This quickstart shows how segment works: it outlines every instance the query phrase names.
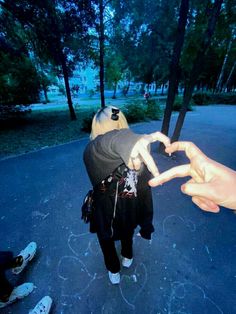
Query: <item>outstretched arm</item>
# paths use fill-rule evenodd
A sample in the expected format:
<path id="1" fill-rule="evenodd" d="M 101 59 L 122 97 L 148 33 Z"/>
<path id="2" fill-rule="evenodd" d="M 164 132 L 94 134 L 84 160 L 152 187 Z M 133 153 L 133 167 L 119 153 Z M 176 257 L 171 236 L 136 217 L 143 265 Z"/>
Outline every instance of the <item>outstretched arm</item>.
<path id="1" fill-rule="evenodd" d="M 183 165 L 175 167 L 150 180 L 149 185 L 153 187 L 160 185 L 177 177 L 191 176 L 190 180 L 181 186 L 182 193 L 192 196 L 192 201 L 203 210 L 213 212 L 217 212 L 220 210 L 219 206 L 223 206 L 232 209 L 236 209 L 236 172 L 229 168 L 209 158 L 194 144 L 190 142 L 175 142 L 166 148 L 166 153 L 172 153 L 176 151 L 184 151 L 190 160 L 190 164 Z"/>

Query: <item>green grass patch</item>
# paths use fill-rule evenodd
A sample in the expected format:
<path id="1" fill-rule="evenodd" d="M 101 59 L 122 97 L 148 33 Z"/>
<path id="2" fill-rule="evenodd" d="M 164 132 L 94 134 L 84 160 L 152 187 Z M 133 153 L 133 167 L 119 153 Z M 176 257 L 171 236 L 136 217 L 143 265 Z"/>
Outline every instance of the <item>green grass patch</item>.
<path id="1" fill-rule="evenodd" d="M 48 147 L 69 142 L 87 136 L 90 129 L 92 117 L 100 106 L 100 99 L 93 99 L 91 100 L 78 103 L 74 102 L 77 120 L 71 122 L 68 107 L 64 103 L 54 106 L 49 104 L 39 110 L 35 110 L 22 116 L 0 122 L 0 158 L 4 158 L 10 156 L 38 150 L 44 147 Z M 106 104 L 115 106 L 124 111 L 127 116 L 129 123 L 137 122 L 139 121 L 160 119 L 162 115 L 162 111 L 159 106 L 160 102 L 154 98 L 150 100 L 149 106 L 141 97 L 122 98 L 122 99 L 111 100 L 106 98 Z"/>
<path id="2" fill-rule="evenodd" d="M 58 110 L 54 111 L 50 110 L 44 111 L 34 111 L 24 117 L 5 122 L 1 124 L 0 133 L 0 158 L 24 153 L 37 150 L 43 147 L 53 146 L 71 141 L 76 140 L 87 135 L 85 132 L 81 131 L 82 121 L 87 114 L 86 111 L 80 110 L 76 110 L 77 120 L 73 121 L 70 120 L 68 109 L 66 110 Z"/>

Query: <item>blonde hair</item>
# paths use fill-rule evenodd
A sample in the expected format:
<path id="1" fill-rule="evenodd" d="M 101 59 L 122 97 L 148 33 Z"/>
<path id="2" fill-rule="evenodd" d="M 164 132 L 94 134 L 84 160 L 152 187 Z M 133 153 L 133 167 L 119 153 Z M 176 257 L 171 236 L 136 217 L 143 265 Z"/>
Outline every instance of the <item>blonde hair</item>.
<path id="1" fill-rule="evenodd" d="M 93 116 L 90 138 L 91 140 L 96 138 L 99 135 L 104 134 L 107 132 L 117 129 L 129 128 L 127 121 L 123 113 L 117 108 L 112 106 L 108 106 L 98 110 L 94 117 Z M 118 118 L 117 120 L 113 120 L 112 117 L 113 113 L 112 109 L 118 110 L 115 114 Z"/>

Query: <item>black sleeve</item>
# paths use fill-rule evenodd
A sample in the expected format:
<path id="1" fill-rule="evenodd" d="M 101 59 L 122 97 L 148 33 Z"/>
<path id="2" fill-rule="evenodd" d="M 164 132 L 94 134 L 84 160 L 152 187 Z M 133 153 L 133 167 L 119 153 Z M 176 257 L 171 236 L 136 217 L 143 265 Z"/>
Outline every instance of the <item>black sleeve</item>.
<path id="1" fill-rule="evenodd" d="M 143 168 L 138 181 L 138 195 L 139 217 L 139 226 L 141 227 L 140 231 L 139 231 L 142 237 L 149 240 L 151 239 L 151 235 L 154 231 L 154 228 L 152 223 L 153 219 L 153 205 L 152 194 L 150 186 L 148 186 L 148 182 L 151 178 L 151 174 L 150 173 L 145 165 L 143 165 Z"/>
<path id="2" fill-rule="evenodd" d="M 100 145 L 96 146 L 100 149 L 100 154 L 102 154 L 105 156 L 112 158 L 112 159 L 121 158 L 123 162 L 127 165 L 130 157 L 131 152 L 133 148 L 136 143 L 143 135 L 134 133 L 129 129 L 122 129 L 120 130 L 115 130 L 107 133 L 98 138 L 99 142 Z"/>

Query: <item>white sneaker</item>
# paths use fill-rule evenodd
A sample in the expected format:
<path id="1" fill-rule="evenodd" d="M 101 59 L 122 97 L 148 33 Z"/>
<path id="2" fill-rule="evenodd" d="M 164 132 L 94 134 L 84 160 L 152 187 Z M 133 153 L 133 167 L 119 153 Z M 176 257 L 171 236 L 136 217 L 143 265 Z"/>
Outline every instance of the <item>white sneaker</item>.
<path id="1" fill-rule="evenodd" d="M 120 282 L 120 275 L 119 271 L 118 273 L 113 273 L 109 271 L 108 272 L 109 278 L 112 284 L 119 284 Z"/>
<path id="2" fill-rule="evenodd" d="M 125 258 L 127 257 L 122 257 L 122 263 L 123 267 L 129 268 L 132 264 L 133 260 L 133 258 L 131 259 Z"/>
<path id="3" fill-rule="evenodd" d="M 34 287 L 33 283 L 25 283 L 23 284 L 18 286 L 14 288 L 10 296 L 8 301 L 6 302 L 0 302 L 0 308 L 2 308 L 16 301 L 25 297 L 31 293 L 33 291 Z"/>
<path id="4" fill-rule="evenodd" d="M 50 296 L 46 296 L 42 298 L 36 305 L 34 309 L 29 312 L 29 314 L 48 314 L 50 311 L 52 303 L 52 300 Z"/>
<path id="5" fill-rule="evenodd" d="M 22 256 L 23 257 L 23 261 L 21 266 L 13 268 L 12 271 L 14 274 L 18 274 L 27 266 L 28 262 L 32 260 L 36 252 L 37 246 L 38 245 L 34 242 L 30 242 L 25 249 L 20 252 L 18 256 Z"/>
<path id="6" fill-rule="evenodd" d="M 122 263 L 123 267 L 129 268 L 132 264 L 133 262 L 133 258 L 122 257 Z"/>

